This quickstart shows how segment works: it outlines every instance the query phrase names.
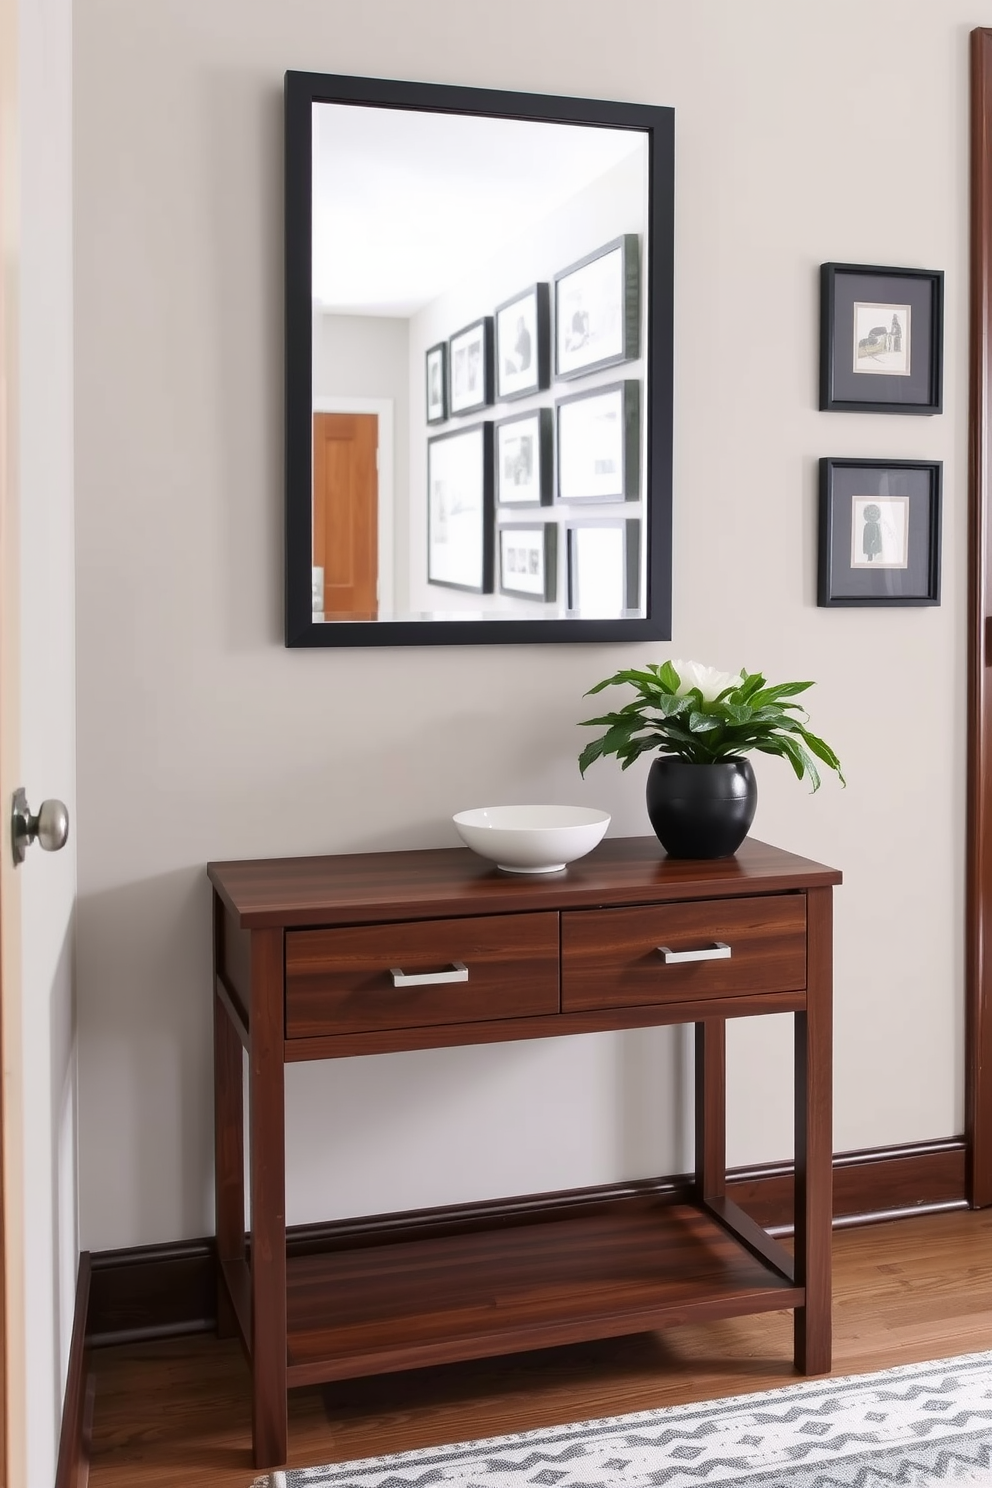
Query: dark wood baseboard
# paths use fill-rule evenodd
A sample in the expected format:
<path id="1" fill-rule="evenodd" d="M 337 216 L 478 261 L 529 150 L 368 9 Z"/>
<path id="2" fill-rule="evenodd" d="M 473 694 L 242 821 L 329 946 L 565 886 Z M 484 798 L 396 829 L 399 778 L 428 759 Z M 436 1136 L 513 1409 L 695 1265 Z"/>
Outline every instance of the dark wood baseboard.
<path id="1" fill-rule="evenodd" d="M 75 1307 L 62 1418 L 55 1488 L 86 1488 L 89 1475 L 90 1442 L 93 1411 L 93 1379 L 87 1366 L 86 1328 L 89 1311 L 91 1275 L 91 1254 L 82 1251 L 79 1261 L 75 1299 Z"/>
<path id="2" fill-rule="evenodd" d="M 212 1238 L 93 1253 L 85 1341 L 90 1348 L 211 1330 L 215 1325 L 214 1248 Z M 873 1223 L 918 1214 L 966 1208 L 966 1147 L 963 1137 L 939 1141 L 840 1154 L 834 1157 L 834 1227 Z M 683 1189 L 688 1179 L 675 1177 L 519 1198 L 290 1228 L 286 1242 L 292 1254 L 408 1238 L 414 1233 L 437 1234 L 505 1219 L 508 1224 L 607 1199 Z M 727 1194 L 762 1225 L 780 1236 L 791 1232 L 793 1169 L 791 1162 L 731 1170 Z"/>

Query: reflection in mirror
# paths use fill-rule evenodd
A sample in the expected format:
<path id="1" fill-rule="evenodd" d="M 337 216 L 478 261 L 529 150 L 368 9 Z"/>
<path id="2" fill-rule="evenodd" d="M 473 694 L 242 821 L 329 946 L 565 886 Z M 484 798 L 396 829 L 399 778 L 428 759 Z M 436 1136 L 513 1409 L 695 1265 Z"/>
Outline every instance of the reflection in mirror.
<path id="1" fill-rule="evenodd" d="M 287 74 L 288 441 L 287 640 L 291 644 L 661 637 L 669 626 L 670 522 L 671 115 L 670 110 Z M 306 345 L 307 430 L 303 452 L 300 351 Z M 307 263 L 305 334 L 299 277 Z"/>

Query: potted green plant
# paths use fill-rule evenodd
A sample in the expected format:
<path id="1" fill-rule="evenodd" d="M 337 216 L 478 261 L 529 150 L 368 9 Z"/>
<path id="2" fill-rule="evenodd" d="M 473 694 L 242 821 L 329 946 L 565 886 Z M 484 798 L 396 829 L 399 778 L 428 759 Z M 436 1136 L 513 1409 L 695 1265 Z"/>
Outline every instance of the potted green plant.
<path id="1" fill-rule="evenodd" d="M 749 831 L 757 803 L 757 785 L 750 762 L 743 756 L 753 751 L 786 758 L 799 779 L 808 779 L 814 792 L 821 785 L 817 760 L 844 779 L 838 757 L 826 743 L 807 728 L 805 708 L 792 700 L 814 684 L 808 681 L 768 684 L 762 673 L 727 673 L 692 661 L 670 660 L 640 669 L 624 669 L 594 685 L 586 695 L 596 694 L 609 686 L 624 684 L 634 687 L 636 696 L 618 711 L 584 721 L 582 726 L 605 726 L 606 733 L 585 746 L 578 758 L 581 774 L 598 758 L 615 754 L 624 770 L 645 752 L 656 752 L 647 780 L 647 807 L 652 826 L 670 856 L 697 858 L 720 857 L 734 853 Z"/>

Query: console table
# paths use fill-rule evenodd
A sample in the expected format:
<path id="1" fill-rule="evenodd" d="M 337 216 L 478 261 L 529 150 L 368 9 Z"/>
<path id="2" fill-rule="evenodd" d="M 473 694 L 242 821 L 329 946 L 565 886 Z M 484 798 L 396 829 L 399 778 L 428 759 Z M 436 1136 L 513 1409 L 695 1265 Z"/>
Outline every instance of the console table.
<path id="1" fill-rule="evenodd" d="M 809 1375 L 830 1369 L 832 887 L 842 878 L 832 869 L 748 839 L 732 859 L 673 861 L 651 837 L 607 840 L 568 870 L 547 876 L 505 875 L 464 848 L 213 864 L 216 1205 L 219 1331 L 241 1336 L 252 1371 L 254 1456 L 260 1469 L 286 1462 L 288 1387 L 648 1330 L 686 1321 L 794 1308 L 795 1365 Z M 284 1065 L 289 1062 L 690 1022 L 696 1026 L 695 1173 L 675 1192 L 636 1186 L 605 1197 L 595 1191 L 406 1216 L 405 1223 L 331 1226 L 329 1248 L 286 1247 Z M 795 1014 L 795 1258 L 726 1197 L 725 1028 L 727 1018 L 787 1012 Z M 242 1045 L 249 1054 L 250 1228 L 246 1238 Z"/>

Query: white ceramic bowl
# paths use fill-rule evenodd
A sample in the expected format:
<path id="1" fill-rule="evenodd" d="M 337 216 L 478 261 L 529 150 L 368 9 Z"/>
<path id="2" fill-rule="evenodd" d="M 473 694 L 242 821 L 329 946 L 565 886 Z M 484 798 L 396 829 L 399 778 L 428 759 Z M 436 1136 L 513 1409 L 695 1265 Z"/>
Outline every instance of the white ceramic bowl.
<path id="1" fill-rule="evenodd" d="M 521 805 L 478 808 L 454 814 L 453 823 L 467 846 L 505 871 L 520 873 L 547 873 L 561 871 L 570 862 L 588 853 L 603 837 L 611 819 L 608 813 L 593 808 L 549 805 Z"/>

